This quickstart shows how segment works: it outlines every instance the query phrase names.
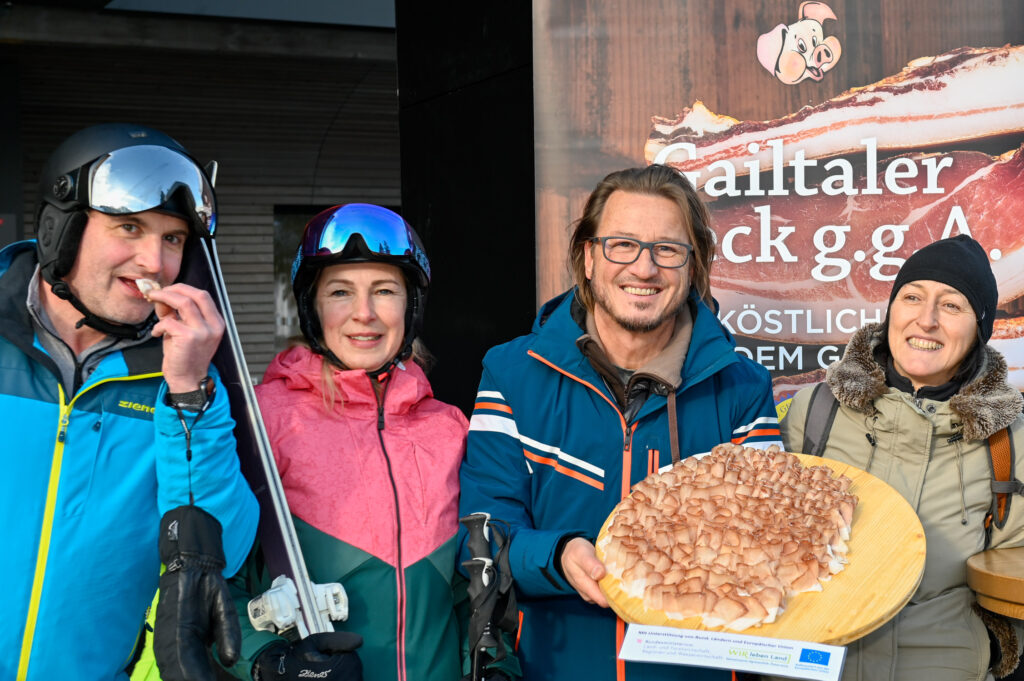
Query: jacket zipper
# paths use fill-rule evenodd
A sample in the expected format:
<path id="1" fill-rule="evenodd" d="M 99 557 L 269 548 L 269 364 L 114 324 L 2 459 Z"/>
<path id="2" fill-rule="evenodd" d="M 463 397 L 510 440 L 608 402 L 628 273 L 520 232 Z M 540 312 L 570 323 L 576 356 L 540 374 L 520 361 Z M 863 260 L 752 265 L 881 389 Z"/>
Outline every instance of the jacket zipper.
<path id="1" fill-rule="evenodd" d="M 399 502 L 399 494 L 390 459 L 388 455 L 383 437 L 383 431 L 385 426 L 384 411 L 384 402 L 390 380 L 386 380 L 378 399 L 378 417 L 377 422 L 378 436 L 394 497 L 395 511 L 396 564 L 397 612 L 396 642 L 398 681 L 405 681 L 406 676 L 405 661 L 405 619 L 406 599 L 401 537 L 402 533 Z M 369 378 L 372 387 L 373 378 Z"/>
<path id="2" fill-rule="evenodd" d="M 138 380 L 162 376 L 161 372 L 136 376 L 118 377 L 101 380 L 76 394 L 65 404 L 66 395 L 59 381 L 57 386 L 60 412 L 47 489 L 47 494 L 44 506 L 44 513 L 28 610 L 26 614 L 25 629 L 22 640 L 17 676 L 18 681 L 27 679 L 38 613 L 43 590 L 52 528 L 56 510 L 56 503 L 65 444 L 72 411 L 75 403 L 83 394 L 96 387 L 109 382 Z"/>

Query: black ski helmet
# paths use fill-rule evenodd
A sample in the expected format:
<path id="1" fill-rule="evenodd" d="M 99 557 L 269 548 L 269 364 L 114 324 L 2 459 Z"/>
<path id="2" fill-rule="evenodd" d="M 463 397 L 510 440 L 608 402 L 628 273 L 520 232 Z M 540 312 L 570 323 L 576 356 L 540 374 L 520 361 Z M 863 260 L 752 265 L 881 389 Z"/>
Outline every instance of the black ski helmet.
<path id="1" fill-rule="evenodd" d="M 41 273 L 57 295 L 73 304 L 84 316 L 82 323 L 114 336 L 140 338 L 152 327 L 153 317 L 139 325 L 117 324 L 97 317 L 82 304 L 62 279 L 69 273 L 75 261 L 90 209 L 110 215 L 122 215 L 158 210 L 184 219 L 197 236 L 211 237 L 216 227 L 216 203 L 211 181 L 202 167 L 177 141 L 157 130 L 138 125 L 118 123 L 92 126 L 74 133 L 58 146 L 45 164 L 40 181 L 40 197 L 36 215 L 38 259 Z"/>
<path id="2" fill-rule="evenodd" d="M 403 344 L 397 356 L 372 375 L 385 371 L 396 361 L 408 359 L 412 352 L 412 344 L 421 329 L 430 277 L 430 265 L 418 235 L 402 217 L 388 209 L 370 204 L 353 203 L 333 207 L 318 214 L 307 223 L 292 266 L 291 275 L 293 292 L 296 300 L 301 331 L 313 351 L 328 358 L 341 367 L 345 365 L 322 343 L 323 331 L 314 306 L 315 287 L 320 271 L 325 267 L 341 263 L 378 262 L 397 266 L 403 271 L 408 291 Z"/>

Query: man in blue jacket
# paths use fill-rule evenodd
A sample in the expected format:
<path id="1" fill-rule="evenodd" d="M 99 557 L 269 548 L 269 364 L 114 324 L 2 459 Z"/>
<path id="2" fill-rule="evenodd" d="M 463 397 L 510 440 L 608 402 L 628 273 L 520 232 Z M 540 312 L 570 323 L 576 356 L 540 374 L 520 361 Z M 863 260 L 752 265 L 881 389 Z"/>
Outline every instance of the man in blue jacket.
<path id="1" fill-rule="evenodd" d="M 729 672 L 618 661 L 615 657 L 624 637 L 624 624 L 613 615 L 597 582 L 606 574 L 592 544 L 605 518 L 636 482 L 680 459 L 728 441 L 756 447 L 781 444 L 768 371 L 734 352 L 734 341 L 717 320 L 708 278 L 715 248 L 708 212 L 684 176 L 667 167 L 652 166 L 611 173 L 592 192 L 571 240 L 569 257 L 576 287 L 543 305 L 531 333 L 488 351 L 470 427 L 466 459 L 461 469 L 461 514 L 484 511 L 511 524 L 510 565 L 522 611 L 519 654 L 526 679 L 729 679 Z"/>
<path id="2" fill-rule="evenodd" d="M 5 583 L 0 602 L 7 623 L 0 635 L 0 679 L 124 679 L 141 641 L 146 610 L 160 581 L 162 597 L 157 619 L 156 643 L 164 679 L 213 679 L 205 648 L 216 641 L 222 658 L 237 654 L 237 621 L 222 579 L 239 568 L 255 535 L 259 508 L 239 469 L 227 396 L 210 364 L 225 327 L 210 294 L 176 281 L 198 240 L 215 230 L 214 194 L 206 173 L 176 141 L 153 129 L 121 124 L 88 127 L 58 146 L 43 171 L 37 220 L 38 240 L 13 244 L 0 252 L 0 408 L 4 416 L 4 475 L 0 476 L 0 517 L 5 555 Z"/>

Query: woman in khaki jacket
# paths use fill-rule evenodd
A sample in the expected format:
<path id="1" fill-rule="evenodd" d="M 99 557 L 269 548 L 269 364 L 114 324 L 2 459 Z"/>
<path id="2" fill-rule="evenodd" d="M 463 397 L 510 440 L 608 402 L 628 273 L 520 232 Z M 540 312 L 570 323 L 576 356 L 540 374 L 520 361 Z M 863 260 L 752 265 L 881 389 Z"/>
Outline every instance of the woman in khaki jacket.
<path id="1" fill-rule="evenodd" d="M 1009 673 L 1016 666 L 1022 638 L 1021 620 L 1004 621 L 991 638 L 971 590 L 966 583 L 966 559 L 986 548 L 985 516 L 992 506 L 992 474 L 987 437 L 1007 427 L 1017 456 L 1014 478 L 1024 480 L 1024 422 L 1021 394 L 1006 382 L 1007 366 L 1002 356 L 988 345 L 997 305 L 997 288 L 986 254 L 978 243 L 963 235 L 931 244 L 908 258 L 895 280 L 885 323 L 866 325 L 853 336 L 842 359 L 828 368 L 826 381 L 839 403 L 823 455 L 868 471 L 896 489 L 914 507 L 926 532 L 927 552 L 923 580 L 910 601 L 896 617 L 876 631 L 848 645 L 843 681 L 980 681 Z M 1024 499 L 1015 494 L 1003 526 L 992 526 L 988 548 L 1024 546 Z M 811 387 L 797 394 L 782 425 L 783 440 L 793 452 L 802 448 Z"/>

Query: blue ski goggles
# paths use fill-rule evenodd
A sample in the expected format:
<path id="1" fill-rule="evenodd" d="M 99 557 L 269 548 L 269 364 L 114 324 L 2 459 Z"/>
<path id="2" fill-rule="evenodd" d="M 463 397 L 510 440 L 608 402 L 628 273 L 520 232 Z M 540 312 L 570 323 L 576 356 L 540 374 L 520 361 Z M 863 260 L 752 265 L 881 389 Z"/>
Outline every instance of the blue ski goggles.
<path id="1" fill-rule="evenodd" d="M 87 206 L 105 214 L 118 215 L 140 213 L 149 210 L 163 208 L 183 216 L 196 227 L 201 236 L 213 236 L 216 226 L 216 205 L 213 189 L 202 169 L 188 156 L 163 146 L 139 145 L 124 148 L 111 152 L 93 163 L 89 171 Z"/>
<path id="2" fill-rule="evenodd" d="M 406 221 L 394 212 L 376 205 L 354 203 L 327 210 L 314 217 L 306 226 L 300 246 L 296 266 L 301 258 L 342 255 L 348 248 L 358 252 L 365 248 L 364 256 L 413 260 L 426 276 L 426 281 L 430 280 L 430 266 L 425 252 L 416 235 Z M 362 243 L 351 239 L 358 234 Z"/>

